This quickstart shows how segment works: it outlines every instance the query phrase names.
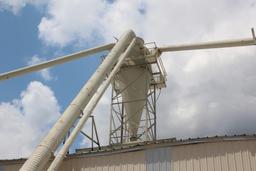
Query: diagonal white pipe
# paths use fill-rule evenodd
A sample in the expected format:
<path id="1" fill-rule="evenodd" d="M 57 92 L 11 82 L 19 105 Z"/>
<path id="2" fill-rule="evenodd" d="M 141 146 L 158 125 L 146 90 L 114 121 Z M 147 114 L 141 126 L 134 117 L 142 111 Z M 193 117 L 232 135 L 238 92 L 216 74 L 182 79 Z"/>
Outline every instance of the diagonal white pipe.
<path id="1" fill-rule="evenodd" d="M 135 33 L 131 30 L 126 32 L 115 45 L 108 55 L 102 63 L 80 91 L 71 103 L 66 109 L 62 115 L 49 132 L 46 136 L 36 148 L 21 168 L 20 171 L 40 171 L 44 169 L 48 163 L 51 156 L 61 142 L 64 137 L 73 124 L 80 114 L 80 111 L 84 109 L 105 78 L 106 74 L 108 74 L 114 66 L 118 60 L 119 56 L 124 52 L 127 47 L 135 37 Z"/>
<path id="2" fill-rule="evenodd" d="M 128 57 L 136 44 L 136 38 L 133 39 L 133 40 L 126 50 L 120 57 L 117 64 L 116 64 L 114 68 L 111 72 L 107 79 L 100 87 L 94 95 L 86 107 L 83 112 L 83 116 L 82 116 L 70 135 L 61 149 L 58 153 L 53 161 L 47 171 L 57 171 L 62 163 L 63 160 L 69 148 L 75 139 L 78 133 L 80 132 L 88 118 L 91 114 L 96 106 L 98 102 L 108 87 L 115 75 L 118 71 L 126 57 Z"/>
<path id="3" fill-rule="evenodd" d="M 111 50 L 115 44 L 111 43 L 113 44 L 109 44 L 93 48 L 82 51 L 68 55 L 47 61 L 43 62 L 39 64 L 36 64 L 32 66 L 29 66 L 18 69 L 8 72 L 0 74 L 0 80 L 4 80 L 8 79 L 29 73 L 40 70 L 56 65 L 60 64 L 74 60 L 90 55 L 97 53 L 102 51 Z"/>

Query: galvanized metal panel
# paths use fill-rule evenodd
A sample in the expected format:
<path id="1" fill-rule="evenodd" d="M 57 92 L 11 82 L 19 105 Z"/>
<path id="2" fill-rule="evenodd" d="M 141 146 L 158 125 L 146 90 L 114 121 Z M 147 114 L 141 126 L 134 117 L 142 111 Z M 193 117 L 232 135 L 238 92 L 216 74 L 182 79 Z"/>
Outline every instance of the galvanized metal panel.
<path id="1" fill-rule="evenodd" d="M 80 158 L 75 158 L 67 160 L 64 161 L 62 167 L 59 169 L 62 171 L 144 171 L 145 169 L 145 163 L 144 154 L 143 150 L 138 152 L 132 152 L 116 154 L 109 155 L 103 156 L 86 157 Z"/>
<path id="2" fill-rule="evenodd" d="M 170 166 L 170 148 L 158 148 L 154 149 L 146 150 L 145 154 L 146 160 L 146 171 L 169 171 L 171 167 Z"/>
<path id="3" fill-rule="evenodd" d="M 22 165 L 21 163 L 16 163 L 14 164 L 0 165 L 0 171 L 18 171 L 19 169 Z"/>
<path id="4" fill-rule="evenodd" d="M 204 143 L 191 145 L 172 147 L 172 155 L 171 157 L 172 171 L 191 171 L 195 170 L 208 171 L 255 171 L 256 165 L 256 152 L 255 148 L 256 142 L 248 140 L 249 141 L 238 141 L 222 142 Z"/>
<path id="5" fill-rule="evenodd" d="M 0 165 L 0 171 L 4 171 L 4 166 Z"/>

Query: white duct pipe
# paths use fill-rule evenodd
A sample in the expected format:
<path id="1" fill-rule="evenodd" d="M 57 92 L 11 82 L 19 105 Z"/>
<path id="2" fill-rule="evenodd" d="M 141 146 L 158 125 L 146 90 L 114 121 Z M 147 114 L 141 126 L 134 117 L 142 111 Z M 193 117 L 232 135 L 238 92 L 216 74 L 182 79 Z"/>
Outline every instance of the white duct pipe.
<path id="1" fill-rule="evenodd" d="M 116 64 L 114 68 L 111 72 L 106 81 L 100 86 L 99 90 L 95 93 L 90 101 L 86 107 L 83 112 L 83 116 L 82 116 L 70 135 L 61 149 L 58 153 L 53 161 L 47 171 L 57 171 L 62 163 L 63 160 L 71 144 L 72 144 L 76 137 L 79 132 L 80 132 L 88 118 L 91 114 L 96 106 L 98 102 L 108 87 L 113 78 L 116 74 L 121 66 L 125 58 L 129 56 L 136 43 L 136 38 L 133 39 L 133 40 L 126 50 L 120 57 L 117 64 Z"/>
<path id="2" fill-rule="evenodd" d="M 236 47 L 241 46 L 245 46 L 256 45 L 256 39 L 242 39 L 238 40 L 231 40 L 223 41 L 209 42 L 193 44 L 176 45 L 170 46 L 160 47 L 158 48 L 160 52 L 173 52 L 178 51 L 193 50 L 204 49 L 219 48 Z"/>
<path id="3" fill-rule="evenodd" d="M 115 45 L 108 55 L 102 63 L 80 91 L 79 93 L 67 108 L 62 115 L 49 132 L 46 136 L 36 148 L 21 168 L 20 171 L 39 171 L 43 170 L 48 163 L 51 156 L 61 142 L 64 137 L 73 124 L 80 114 L 81 110 L 83 110 L 90 100 L 96 91 L 104 80 L 105 76 L 109 73 L 114 66 L 120 56 L 131 42 L 134 37 L 135 39 L 135 34 L 131 29 L 125 33 Z"/>
<path id="4" fill-rule="evenodd" d="M 31 72 L 38 71 L 42 69 L 50 67 L 56 65 L 71 61 L 83 57 L 93 54 L 103 51 L 110 50 L 113 48 L 114 44 L 112 43 L 113 44 L 109 44 L 93 48 L 82 51 L 68 55 L 47 61 L 43 62 L 39 64 L 36 64 L 32 66 L 29 66 L 18 69 L 8 72 L 0 74 L 0 80 L 4 80 L 9 79 L 13 77 L 15 77 L 26 74 Z"/>

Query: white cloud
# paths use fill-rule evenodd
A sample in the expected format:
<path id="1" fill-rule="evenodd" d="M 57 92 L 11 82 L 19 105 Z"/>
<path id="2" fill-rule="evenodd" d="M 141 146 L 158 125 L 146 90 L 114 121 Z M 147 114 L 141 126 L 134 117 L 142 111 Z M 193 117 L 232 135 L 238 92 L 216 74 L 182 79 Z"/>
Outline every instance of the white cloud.
<path id="1" fill-rule="evenodd" d="M 42 18 L 41 22 L 39 25 L 39 38 L 43 40 L 46 44 L 50 45 L 65 46 L 74 43 L 78 44 L 85 43 L 90 41 L 90 43 L 104 39 L 108 41 L 113 41 L 113 36 L 118 37 L 125 30 L 132 28 L 138 31 L 140 31 L 139 27 L 144 27 L 143 23 L 144 16 L 142 11 L 144 10 L 144 1 L 139 1 L 135 0 L 127 1 L 122 0 L 120 1 L 116 1 L 113 3 L 107 3 L 107 1 L 97 0 L 89 0 L 85 1 L 81 0 L 72 1 L 72 3 L 67 0 L 60 1 L 52 0 L 48 6 L 47 16 Z"/>
<path id="2" fill-rule="evenodd" d="M 183 54 L 178 54 L 173 57 L 172 62 L 167 63 L 170 67 L 169 71 L 168 88 L 164 90 L 158 104 L 158 110 L 160 115 L 158 115 L 158 132 L 160 137 L 184 137 L 207 136 L 229 134 L 255 133 L 256 128 L 253 122 L 256 120 L 256 110 L 254 106 L 256 105 L 256 88 L 255 65 L 256 61 L 255 56 L 256 51 L 251 48 L 240 48 L 235 50 L 231 49 L 213 51 L 209 51 L 204 53 L 198 52 L 194 53 L 190 52 Z M 195 61 L 205 61 L 206 58 L 207 62 L 199 63 Z M 170 131 L 161 131 L 166 129 Z"/>
<path id="3" fill-rule="evenodd" d="M 23 8 L 28 5 L 39 6 L 47 4 L 47 2 L 50 0 L 0 0 L 0 10 L 8 10 L 14 13 L 14 14 L 18 14 L 22 8 Z"/>
<path id="4" fill-rule="evenodd" d="M 44 69 L 40 71 L 39 72 L 40 75 L 44 80 L 49 81 L 53 79 L 53 78 L 52 74 L 51 74 L 49 69 Z M 45 59 L 41 58 L 36 55 L 34 55 L 30 60 L 29 62 L 28 60 L 28 65 L 32 65 L 40 63 L 45 61 Z"/>
<path id="5" fill-rule="evenodd" d="M 136 33 L 147 41 L 155 41 L 158 45 L 162 45 L 213 40 L 241 38 L 251 36 L 249 29 L 256 25 L 256 5 L 254 0 L 221 0 L 211 1 L 199 0 L 195 1 L 183 0 L 161 0 L 157 1 L 151 0 L 131 1 L 121 0 L 110 3 L 98 0 L 84 0 L 67 1 L 50 0 L 48 6 L 45 17 L 43 17 L 39 26 L 39 38 L 49 45 L 66 46 L 76 44 L 88 44 L 102 39 L 106 42 L 112 41 L 112 36 L 118 37 L 124 31 L 130 28 L 134 29 Z M 249 133 L 255 131 L 255 100 L 256 95 L 255 62 L 255 48 L 246 47 L 221 50 L 219 49 L 206 51 L 170 53 L 161 55 L 168 74 L 167 88 L 163 90 L 158 105 L 158 133 L 160 137 L 168 137 L 172 136 L 183 137 L 235 133 Z M 107 115 L 104 119 L 109 121 L 109 114 L 104 105 L 100 105 L 97 109 L 96 115 L 103 113 Z M 108 127 L 102 123 L 105 128 L 105 136 L 108 131 Z"/>
<path id="6" fill-rule="evenodd" d="M 41 22 L 38 27 L 39 29 L 39 37 L 48 44 L 53 45 L 57 45 L 64 46 L 74 41 L 77 42 L 96 36 L 96 34 L 101 27 L 100 19 L 103 17 L 103 13 L 102 9 L 104 8 L 105 4 L 100 0 L 85 0 L 87 1 L 79 0 L 74 1 L 64 0 L 60 1 L 56 0 L 51 0 L 48 6 L 47 16 L 42 18 Z"/>
<path id="7" fill-rule="evenodd" d="M 26 90 L 21 93 L 20 98 L 12 100 L 11 102 L 0 102 L 0 140 L 1 138 L 0 145 L 0 159 L 27 157 L 43 137 L 49 129 L 49 126 L 53 124 L 61 114 L 59 112 L 60 108 L 52 90 L 48 87 L 37 81 L 32 81 L 28 86 Z"/>
<path id="8" fill-rule="evenodd" d="M 55 2 L 49 6 L 49 17 L 44 17 L 39 27 L 40 33 L 40 38 L 48 44 L 64 46 L 72 43 L 87 43 L 91 41 L 95 41 L 95 32 L 99 34 L 96 38 L 101 37 L 107 42 L 111 41 L 113 35 L 118 37 L 121 33 L 129 28 L 134 29 L 137 35 L 141 36 L 147 41 L 156 41 L 157 45 L 161 45 L 224 39 L 233 39 L 237 38 L 250 37 L 250 28 L 256 25 L 255 19 L 256 15 L 255 11 L 256 7 L 253 0 L 239 0 L 235 3 L 230 0 L 205 1 L 201 0 L 195 1 L 179 0 L 165 1 L 167 0 L 153 1 L 129 1 L 121 0 L 108 4 L 97 1 L 93 2 L 98 5 L 87 5 L 87 2 L 80 2 L 76 1 L 76 5 L 70 3 L 53 1 Z M 256 82 L 254 75 L 256 71 L 253 66 L 255 66 L 255 48 L 246 48 L 221 49 L 206 51 L 170 53 L 162 56 L 164 64 L 166 67 L 168 74 L 167 88 L 163 90 L 158 103 L 158 134 L 160 138 L 177 137 L 186 137 L 243 133 L 251 133 L 256 131 L 256 128 L 253 123 L 256 119 L 254 116 L 256 112 L 254 108 L 256 104 L 255 98 Z M 107 137 L 102 135 L 107 135 L 109 117 L 100 117 L 109 111 L 107 105 L 100 104 L 96 110 L 96 117 L 104 118 L 104 122 L 98 121 L 100 127 L 106 127 L 100 134 L 106 143 Z M 82 9 L 76 8 L 79 3 Z"/>

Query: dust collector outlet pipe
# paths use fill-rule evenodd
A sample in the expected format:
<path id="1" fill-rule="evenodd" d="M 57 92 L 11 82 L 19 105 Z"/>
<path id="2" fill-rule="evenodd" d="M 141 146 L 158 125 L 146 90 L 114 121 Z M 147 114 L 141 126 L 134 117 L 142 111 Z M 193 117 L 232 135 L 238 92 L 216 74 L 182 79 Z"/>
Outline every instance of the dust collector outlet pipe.
<path id="1" fill-rule="evenodd" d="M 126 50 L 120 57 L 117 64 L 116 64 L 114 68 L 111 72 L 106 81 L 104 82 L 93 96 L 92 98 L 86 107 L 83 112 L 83 116 L 82 116 L 70 135 L 61 149 L 58 153 L 53 161 L 47 171 L 58 171 L 59 168 L 69 148 L 75 139 L 78 133 L 80 132 L 88 118 L 91 114 L 96 106 L 98 102 L 108 87 L 115 75 L 118 71 L 122 64 L 125 58 L 129 56 L 136 43 L 136 38 L 133 39 L 133 40 Z"/>
<path id="2" fill-rule="evenodd" d="M 49 132 L 46 136 L 36 148 L 21 168 L 20 171 L 40 171 L 46 168 L 46 164 L 47 165 L 52 154 L 56 149 L 73 124 L 80 114 L 81 110 L 83 110 L 90 100 L 101 84 L 104 80 L 105 76 L 109 73 L 114 66 L 118 60 L 119 56 L 124 52 L 127 47 L 135 37 L 135 33 L 131 30 L 129 30 L 122 36 L 96 71 L 87 82 L 75 98 L 71 103 L 66 109 L 62 115 Z"/>
<path id="3" fill-rule="evenodd" d="M 114 44 L 112 43 L 110 44 L 109 44 L 93 48 L 82 51 L 68 55 L 64 56 L 37 64 L 30 66 L 25 67 L 8 72 L 0 74 L 0 80 L 6 80 L 15 77 L 19 76 L 36 71 L 37 71 L 57 65 L 61 64 L 74 60 L 90 55 L 100 52 L 113 49 Z"/>
<path id="4" fill-rule="evenodd" d="M 161 47 L 158 48 L 160 52 L 173 52 L 180 51 L 193 50 L 206 49 L 221 48 L 236 47 L 243 46 L 247 46 L 256 45 L 256 39 L 241 39 L 237 40 L 228 40 L 224 41 L 206 42 L 202 43 L 190 44 L 177 45 Z"/>

